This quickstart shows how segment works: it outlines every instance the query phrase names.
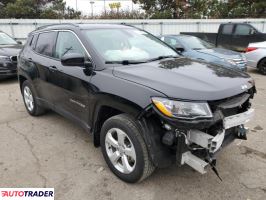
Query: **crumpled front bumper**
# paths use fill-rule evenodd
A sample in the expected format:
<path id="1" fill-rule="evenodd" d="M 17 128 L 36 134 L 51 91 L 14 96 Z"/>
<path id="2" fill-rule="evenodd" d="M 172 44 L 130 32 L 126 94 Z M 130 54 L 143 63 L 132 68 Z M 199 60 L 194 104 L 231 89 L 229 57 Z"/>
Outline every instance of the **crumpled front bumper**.
<path id="1" fill-rule="evenodd" d="M 244 124 L 251 120 L 254 117 L 255 113 L 254 109 L 250 109 L 245 112 L 238 114 L 230 116 L 224 118 L 223 123 L 223 129 L 218 132 L 215 136 L 209 134 L 198 130 L 190 130 L 187 135 L 183 135 L 185 140 L 185 142 L 188 146 L 195 143 L 198 147 L 205 149 L 208 155 L 213 155 L 217 152 L 223 147 L 231 142 L 236 138 L 244 139 L 247 133 L 247 129 L 244 126 Z M 202 174 L 206 173 L 206 167 L 210 164 L 206 160 L 199 157 L 195 155 L 190 150 L 186 150 L 188 151 L 182 152 L 180 159 L 181 165 L 186 164 L 190 166 Z M 227 130 L 231 129 L 234 128 L 238 129 L 237 133 L 232 133 L 226 134 Z M 181 152 L 176 152 L 179 153 Z"/>

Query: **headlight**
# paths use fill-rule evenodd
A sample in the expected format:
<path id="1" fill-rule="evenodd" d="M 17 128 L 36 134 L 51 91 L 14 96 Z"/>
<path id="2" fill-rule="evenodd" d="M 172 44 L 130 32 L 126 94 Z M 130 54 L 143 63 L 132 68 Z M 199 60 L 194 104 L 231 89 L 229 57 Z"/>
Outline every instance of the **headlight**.
<path id="1" fill-rule="evenodd" d="M 227 59 L 229 60 L 225 60 L 232 65 L 234 65 L 234 66 L 238 64 L 233 60 Z"/>
<path id="2" fill-rule="evenodd" d="M 177 101 L 164 98 L 156 97 L 152 97 L 152 101 L 158 110 L 165 115 L 169 117 L 180 118 L 186 119 L 205 118 L 210 118 L 212 117 L 212 113 L 207 103 L 197 102 L 193 102 Z"/>

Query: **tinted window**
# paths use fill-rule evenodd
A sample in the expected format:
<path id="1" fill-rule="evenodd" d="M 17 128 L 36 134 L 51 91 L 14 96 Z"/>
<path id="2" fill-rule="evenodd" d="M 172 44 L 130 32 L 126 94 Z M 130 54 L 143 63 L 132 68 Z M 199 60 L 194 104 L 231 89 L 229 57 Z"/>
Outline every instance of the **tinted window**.
<path id="1" fill-rule="evenodd" d="M 55 53 L 54 57 L 61 59 L 61 57 L 67 53 L 77 53 L 81 54 L 85 56 L 85 51 L 81 44 L 77 38 L 73 33 L 69 32 L 59 32 L 56 45 Z"/>
<path id="2" fill-rule="evenodd" d="M 35 46 L 37 39 L 38 36 L 37 35 L 33 35 L 31 39 L 30 44 L 29 44 L 32 49 L 36 48 L 35 47 Z"/>
<path id="3" fill-rule="evenodd" d="M 245 25 L 237 25 L 236 29 L 235 30 L 235 35 L 250 35 L 253 29 L 254 28 L 249 27 L 251 26 Z"/>
<path id="4" fill-rule="evenodd" d="M 53 49 L 55 41 L 56 35 L 58 33 L 54 32 L 48 32 L 44 33 L 40 33 L 38 38 L 35 50 L 39 53 L 48 56 L 52 56 Z"/>
<path id="5" fill-rule="evenodd" d="M 232 34 L 233 28 L 234 25 L 232 24 L 228 24 L 230 25 L 224 25 L 222 30 L 222 34 Z"/>

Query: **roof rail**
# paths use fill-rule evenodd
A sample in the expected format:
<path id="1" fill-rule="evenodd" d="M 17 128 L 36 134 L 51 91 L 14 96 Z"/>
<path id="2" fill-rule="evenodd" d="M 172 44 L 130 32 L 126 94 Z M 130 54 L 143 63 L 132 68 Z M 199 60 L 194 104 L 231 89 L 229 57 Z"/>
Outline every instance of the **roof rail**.
<path id="1" fill-rule="evenodd" d="M 59 23 L 55 24 L 49 24 L 41 26 L 37 28 L 36 29 L 36 30 L 40 30 L 50 26 L 66 25 L 70 25 L 73 26 L 78 27 L 78 25 L 73 23 Z"/>

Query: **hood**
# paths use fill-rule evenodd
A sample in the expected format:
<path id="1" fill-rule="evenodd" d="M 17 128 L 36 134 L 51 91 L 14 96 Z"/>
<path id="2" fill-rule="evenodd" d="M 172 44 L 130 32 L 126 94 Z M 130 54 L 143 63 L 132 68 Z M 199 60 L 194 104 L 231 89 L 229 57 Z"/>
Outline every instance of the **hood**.
<path id="1" fill-rule="evenodd" d="M 9 56 L 17 56 L 22 48 L 22 45 L 16 44 L 14 45 L 0 45 L 0 55 Z"/>
<path id="2" fill-rule="evenodd" d="M 252 86 L 250 76 L 244 73 L 210 64 L 198 62 L 182 57 L 183 58 L 171 59 L 141 64 L 124 66 L 114 67 L 113 74 L 117 77 L 140 84 L 158 91 L 164 94 L 170 98 L 193 100 L 218 100 L 233 96 L 244 92 L 243 88 L 251 88 Z"/>
<path id="3" fill-rule="evenodd" d="M 205 49 L 195 50 L 196 52 L 209 55 L 210 56 L 215 56 L 215 57 L 223 59 L 223 58 L 230 59 L 237 59 L 242 58 L 241 54 L 237 52 L 225 49 L 219 48 L 214 48 L 212 49 Z"/>

